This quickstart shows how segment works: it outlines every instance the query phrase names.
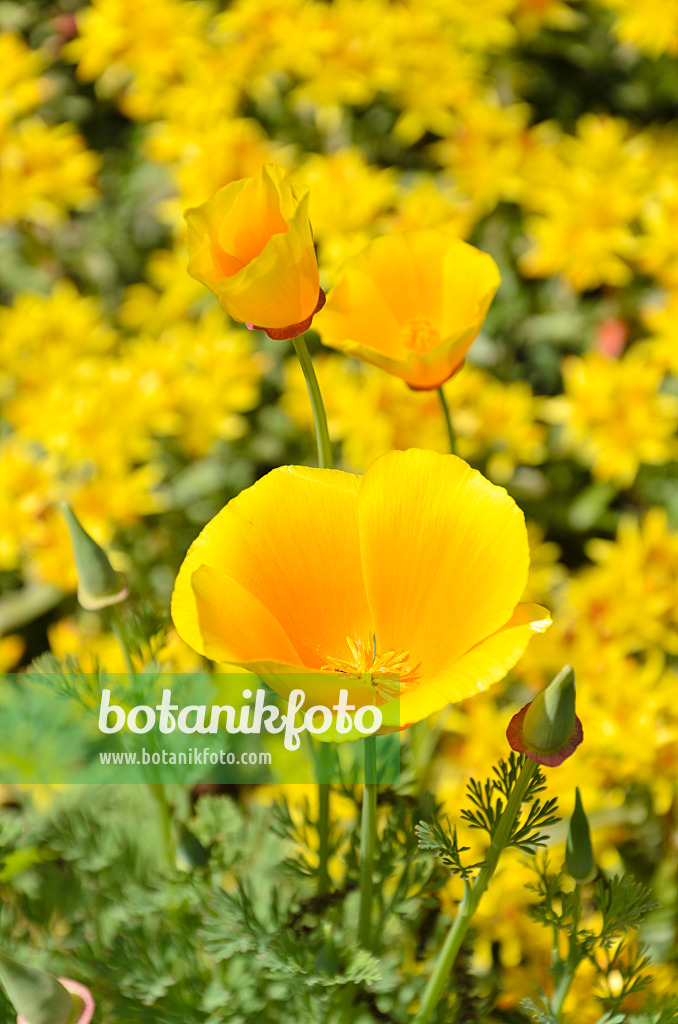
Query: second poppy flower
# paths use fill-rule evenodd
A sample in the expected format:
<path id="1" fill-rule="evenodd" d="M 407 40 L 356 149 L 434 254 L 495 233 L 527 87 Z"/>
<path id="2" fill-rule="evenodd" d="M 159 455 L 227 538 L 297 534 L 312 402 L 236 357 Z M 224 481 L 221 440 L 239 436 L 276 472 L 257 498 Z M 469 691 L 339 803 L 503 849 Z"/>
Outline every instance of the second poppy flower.
<path id="1" fill-rule="evenodd" d="M 456 238 L 438 230 L 422 230 L 390 235 L 375 239 L 346 263 L 329 296 L 327 305 L 315 324 L 324 343 L 400 377 L 414 390 L 438 388 L 459 369 L 471 344 L 479 332 L 500 281 L 499 271 L 492 257 Z"/>

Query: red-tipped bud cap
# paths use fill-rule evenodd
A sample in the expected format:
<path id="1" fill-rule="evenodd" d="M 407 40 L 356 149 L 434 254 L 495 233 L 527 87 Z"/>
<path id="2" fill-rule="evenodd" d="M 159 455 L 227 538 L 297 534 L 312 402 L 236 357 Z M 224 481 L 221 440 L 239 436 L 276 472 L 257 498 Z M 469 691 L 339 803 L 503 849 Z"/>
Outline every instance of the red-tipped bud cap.
<path id="1" fill-rule="evenodd" d="M 94 1002 L 88 988 L 70 979 L 58 979 L 47 972 L 27 966 L 0 952 L 0 979 L 17 1014 L 17 1024 L 89 1024 L 94 1010 Z"/>
<path id="2" fill-rule="evenodd" d="M 566 666 L 533 701 L 526 705 L 512 718 L 507 731 L 508 742 L 514 750 L 525 754 L 533 761 L 548 766 L 557 766 L 570 756 L 583 739 L 582 725 L 575 712 L 575 689 L 574 672 L 571 666 Z"/>

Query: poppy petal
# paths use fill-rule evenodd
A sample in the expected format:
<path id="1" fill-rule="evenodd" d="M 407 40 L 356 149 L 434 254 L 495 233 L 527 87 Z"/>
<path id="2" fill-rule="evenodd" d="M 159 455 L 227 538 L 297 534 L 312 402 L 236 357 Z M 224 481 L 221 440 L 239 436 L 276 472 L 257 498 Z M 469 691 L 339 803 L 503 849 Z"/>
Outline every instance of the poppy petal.
<path id="1" fill-rule="evenodd" d="M 199 643 L 191 645 L 206 656 L 216 661 L 244 664 L 253 660 L 272 660 L 294 665 L 300 664 L 299 657 L 283 628 L 263 603 L 236 580 L 208 565 L 201 565 L 191 574 L 190 587 L 193 595 Z M 193 611 L 184 589 L 172 605 L 176 628 L 180 630 L 185 626 L 184 601 L 189 615 Z"/>
<path id="2" fill-rule="evenodd" d="M 207 565 L 236 581 L 271 614 L 283 630 L 304 665 L 311 669 L 321 669 L 328 657 L 345 658 L 350 654 L 345 638 L 372 638 L 372 626 L 362 579 L 358 534 L 358 490 L 361 478 L 345 472 L 284 466 L 274 470 L 232 500 L 205 528 L 191 547 L 178 575 L 172 612 L 180 635 L 191 645 L 200 628 L 196 612 L 187 593 L 192 591 L 191 578 L 200 565 Z M 252 628 L 253 649 L 257 636 Z M 221 608 L 218 614 L 231 614 Z"/>
<path id="3" fill-rule="evenodd" d="M 452 665 L 432 678 L 427 677 L 420 687 L 404 694 L 401 698 L 400 715 L 404 728 L 446 706 L 482 691 L 502 679 L 521 657 L 535 632 L 543 632 L 551 623 L 549 613 L 542 607 L 532 604 L 519 604 L 508 622 L 499 630 L 472 648 Z"/>
<path id="4" fill-rule="evenodd" d="M 452 667 L 468 650 L 500 629 L 511 617 L 525 586 L 530 557 L 523 513 L 503 488 L 495 486 L 457 457 L 426 451 L 391 452 L 376 460 L 365 473 L 359 495 L 360 539 L 365 585 L 375 627 L 377 651 L 409 651 L 411 666 L 420 665 L 423 677 L 434 678 Z"/>

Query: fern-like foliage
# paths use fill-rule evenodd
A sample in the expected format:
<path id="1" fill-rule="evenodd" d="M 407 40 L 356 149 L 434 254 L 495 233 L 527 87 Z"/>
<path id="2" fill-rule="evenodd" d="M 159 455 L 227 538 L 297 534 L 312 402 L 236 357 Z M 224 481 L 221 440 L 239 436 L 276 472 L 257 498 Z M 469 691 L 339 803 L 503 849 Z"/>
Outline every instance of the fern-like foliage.
<path id="1" fill-rule="evenodd" d="M 471 848 L 466 846 L 459 847 L 456 825 L 451 828 L 447 818 L 447 831 L 437 819 L 427 823 L 422 821 L 415 827 L 420 849 L 435 853 L 452 874 L 460 876 L 463 880 L 469 880 L 482 865 L 482 861 L 464 865 L 460 856 Z"/>
<path id="2" fill-rule="evenodd" d="M 483 782 L 472 778 L 467 787 L 467 796 L 470 806 L 461 809 L 460 816 L 472 828 L 484 831 L 491 842 L 494 838 L 503 814 L 525 764 L 526 758 L 512 751 L 507 761 L 502 759 L 493 767 L 491 776 Z M 538 847 L 545 845 L 548 836 L 542 831 L 558 821 L 557 799 L 543 800 L 541 796 L 546 785 L 543 773 L 538 769 L 531 778 L 522 800 L 523 805 L 529 805 L 526 813 L 518 813 L 503 848 L 514 847 L 533 855 Z M 420 848 L 437 854 L 450 872 L 468 881 L 482 868 L 484 861 L 465 863 L 461 855 L 470 849 L 459 845 L 456 826 L 446 829 L 434 818 L 429 822 L 421 821 L 415 828 Z"/>
<path id="3" fill-rule="evenodd" d="M 461 809 L 460 816 L 473 828 L 485 831 L 490 839 L 494 838 L 501 818 L 526 760 L 525 755 L 518 755 L 512 751 L 507 762 L 502 759 L 492 770 L 492 774 L 482 785 L 477 779 L 471 779 L 467 788 L 467 795 L 472 807 Z M 522 802 L 530 805 L 526 817 L 517 816 L 505 847 L 514 846 L 528 853 L 534 853 L 537 847 L 545 845 L 547 838 L 541 831 L 558 821 L 556 798 L 542 802 L 540 794 L 545 790 L 546 782 L 543 773 L 538 768 L 528 786 Z"/>

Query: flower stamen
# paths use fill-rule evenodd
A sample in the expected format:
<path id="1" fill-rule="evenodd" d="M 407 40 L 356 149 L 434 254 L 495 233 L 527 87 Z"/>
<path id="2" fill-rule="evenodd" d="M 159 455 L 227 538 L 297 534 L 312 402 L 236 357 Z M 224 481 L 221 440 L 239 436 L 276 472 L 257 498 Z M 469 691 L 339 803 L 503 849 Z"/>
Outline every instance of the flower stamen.
<path id="1" fill-rule="evenodd" d="M 411 351 L 422 354 L 426 354 L 432 351 L 441 344 L 442 339 L 439 331 L 427 317 L 419 315 L 409 319 L 403 326 L 401 330 L 401 339 L 404 346 Z"/>
<path id="2" fill-rule="evenodd" d="M 320 671 L 332 673 L 356 680 L 362 680 L 366 675 L 377 693 L 377 705 L 398 697 L 420 680 L 420 663 L 415 666 L 409 664 L 410 653 L 406 651 L 390 651 L 377 655 L 376 642 L 365 644 L 363 640 L 345 637 L 352 657 L 347 659 L 328 656 Z"/>

